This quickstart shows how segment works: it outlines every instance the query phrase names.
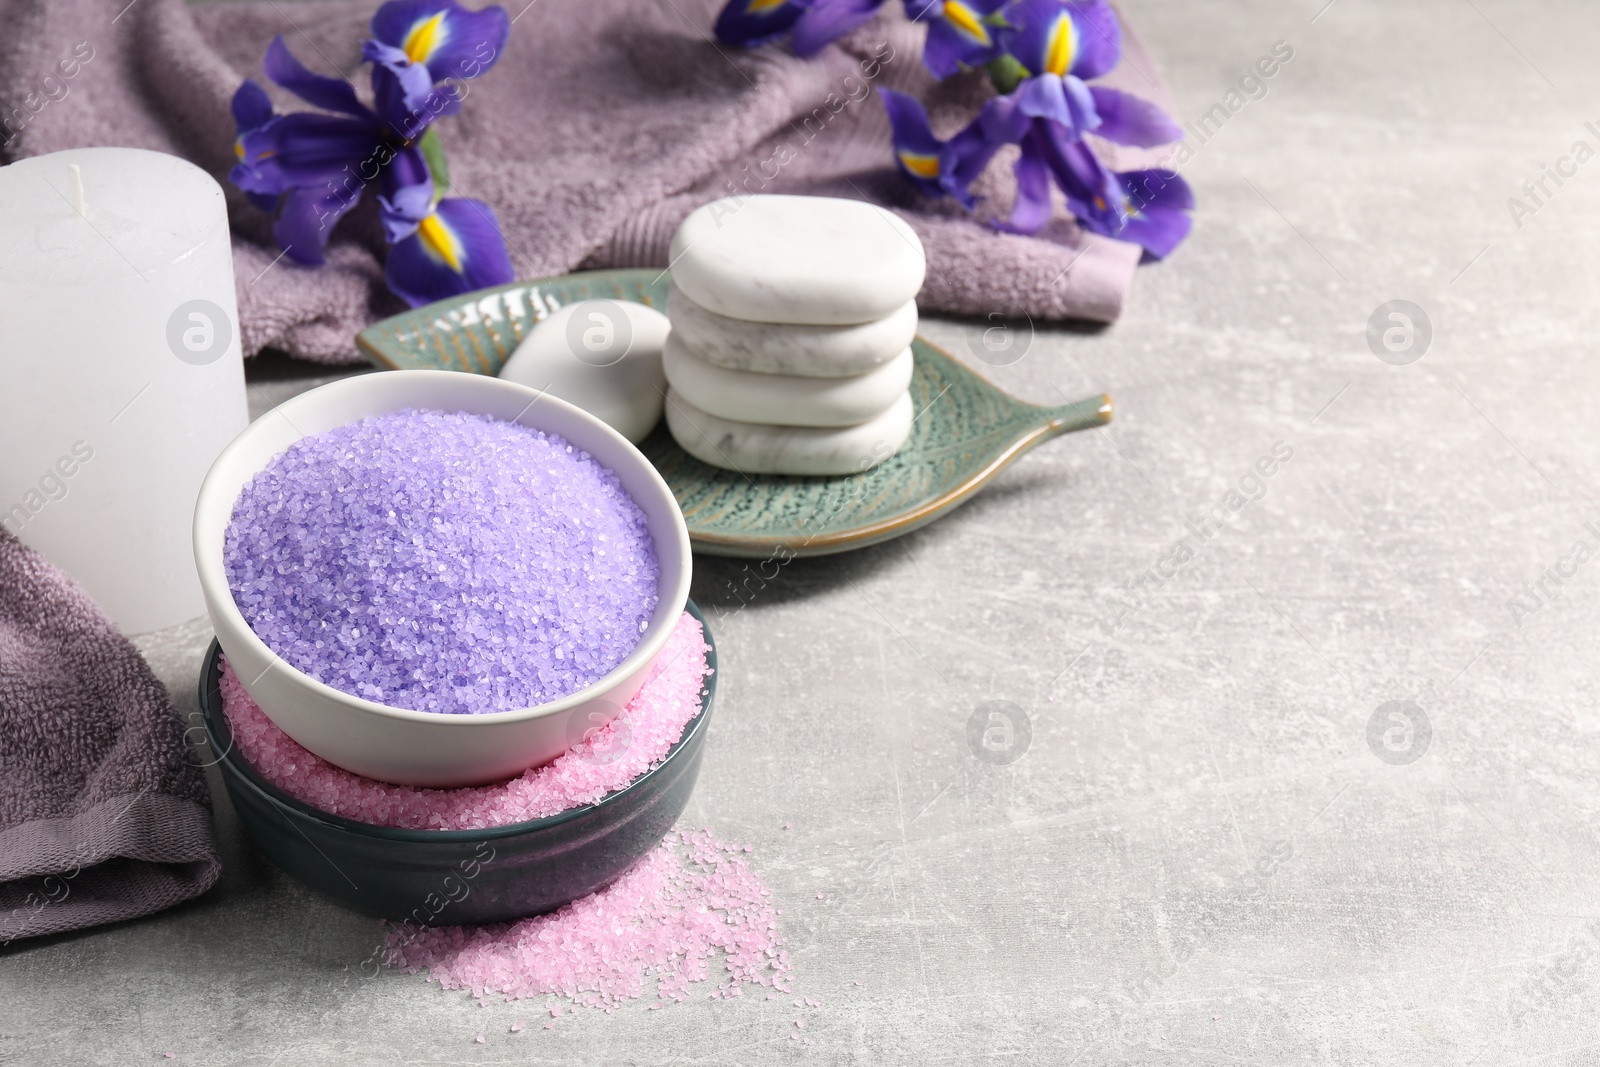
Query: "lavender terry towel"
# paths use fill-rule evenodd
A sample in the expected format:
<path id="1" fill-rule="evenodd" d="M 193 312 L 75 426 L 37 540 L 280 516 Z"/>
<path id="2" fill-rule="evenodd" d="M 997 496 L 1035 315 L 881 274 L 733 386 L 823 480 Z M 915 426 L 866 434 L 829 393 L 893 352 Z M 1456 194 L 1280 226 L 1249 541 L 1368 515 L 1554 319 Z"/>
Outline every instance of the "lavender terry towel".
<path id="1" fill-rule="evenodd" d="M 208 791 L 202 771 L 186 759 L 181 727 L 168 693 L 136 650 L 79 587 L 37 553 L 0 530 L 0 943 L 143 916 L 205 892 L 222 869 L 211 826 Z"/>
<path id="2" fill-rule="evenodd" d="M 488 74 L 472 83 L 461 115 L 441 123 L 456 195 L 481 198 L 496 208 L 518 276 L 532 278 L 597 267 L 666 266 L 669 236 L 693 207 L 734 192 L 795 192 L 865 198 L 900 211 L 928 249 L 929 273 L 918 302 L 929 312 L 1113 321 L 1121 310 L 1141 254 L 1136 246 L 1083 233 L 1063 217 L 1036 238 L 999 234 L 947 202 L 921 200 L 894 171 L 887 119 L 873 89 L 882 86 L 912 93 L 928 103 L 936 131 L 947 136 L 972 116 L 990 91 L 979 71 L 936 84 L 920 63 L 922 28 L 909 24 L 897 3 L 817 57 L 801 61 L 779 46 L 746 51 L 717 45 L 707 33 L 722 0 L 503 0 L 515 19 L 506 52 Z M 357 76 L 360 45 L 378 0 L 256 0 L 188 6 L 180 0 L 0 0 L 8 32 L 0 48 L 0 136 L 6 161 L 72 147 L 118 144 L 180 153 L 222 179 L 233 162 L 230 97 L 246 75 L 260 80 L 265 45 L 279 33 L 306 64 L 323 73 Z M 402 307 L 381 283 L 381 235 L 370 200 L 340 224 L 325 267 L 312 269 L 277 260 L 266 218 L 229 187 L 242 339 L 247 354 L 271 346 L 320 362 L 356 362 L 353 333 Z M 1171 102 L 1142 41 L 1125 20 L 1124 58 L 1108 82 L 1168 107 Z M 994 213 L 1008 210 L 1015 183 L 1004 154 L 978 188 Z M 1116 169 L 1148 164 L 1154 155 L 1101 145 Z M 280 109 L 306 106 L 272 88 Z"/>

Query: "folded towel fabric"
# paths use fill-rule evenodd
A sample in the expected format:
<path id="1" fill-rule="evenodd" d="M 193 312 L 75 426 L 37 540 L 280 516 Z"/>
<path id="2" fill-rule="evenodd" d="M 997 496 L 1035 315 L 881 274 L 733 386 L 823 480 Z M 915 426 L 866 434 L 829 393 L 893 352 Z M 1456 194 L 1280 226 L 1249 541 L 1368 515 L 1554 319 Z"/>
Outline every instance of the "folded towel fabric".
<path id="1" fill-rule="evenodd" d="M 200 894 L 214 883 L 222 869 L 213 834 L 206 781 L 196 762 L 186 758 L 182 727 L 169 695 L 137 651 L 79 587 L 37 553 L 0 530 L 0 943 L 146 915 Z"/>
<path id="2" fill-rule="evenodd" d="M 926 246 L 930 268 L 919 302 L 926 312 L 1112 321 L 1120 312 L 1141 253 L 1137 246 L 1084 233 L 1063 217 L 1035 238 L 1000 234 L 951 203 L 922 200 L 894 170 L 888 122 L 874 88 L 896 88 L 925 100 L 937 131 L 947 135 L 973 116 L 990 91 L 980 71 L 935 83 L 920 62 L 922 34 L 892 2 L 875 19 L 807 61 L 777 45 L 744 51 L 718 45 L 708 33 L 722 0 L 502 0 L 515 19 L 506 51 L 490 74 L 472 83 L 461 115 L 440 128 L 450 157 L 454 195 L 482 198 L 496 209 L 517 275 L 530 279 L 584 268 L 667 265 L 669 237 L 692 208 L 725 195 L 761 192 L 809 193 L 872 200 L 902 213 Z M 376 0 L 253 0 L 192 6 L 174 0 L 0 0 L 6 34 L 0 57 L 0 156 L 8 160 L 89 144 L 143 147 L 184 155 L 222 179 L 234 160 L 230 98 L 246 75 L 260 80 L 263 49 L 277 33 L 319 73 L 354 75 Z M 242 343 L 250 355 L 268 346 L 324 362 L 356 362 L 353 333 L 401 307 L 381 281 L 382 238 L 372 198 L 341 222 L 324 268 L 306 268 L 278 258 L 266 218 L 229 187 Z M 1123 61 L 1106 81 L 1169 108 L 1171 103 L 1139 36 L 1124 19 Z M 994 215 L 1008 210 L 1015 184 L 1004 154 L 978 187 Z M 1101 144 L 1114 169 L 1148 165 L 1154 155 Z M 305 106 L 271 88 L 280 110 Z"/>

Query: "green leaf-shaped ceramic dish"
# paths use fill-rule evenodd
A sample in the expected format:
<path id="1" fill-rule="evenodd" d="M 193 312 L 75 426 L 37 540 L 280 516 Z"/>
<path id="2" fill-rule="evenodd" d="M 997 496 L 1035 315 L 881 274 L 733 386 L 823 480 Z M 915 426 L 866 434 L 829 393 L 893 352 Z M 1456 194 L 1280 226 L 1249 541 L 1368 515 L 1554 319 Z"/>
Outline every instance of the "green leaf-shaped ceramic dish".
<path id="1" fill-rule="evenodd" d="M 1106 424 L 1112 417 L 1111 399 L 1103 394 L 1063 406 L 1035 406 L 1013 398 L 920 337 L 914 342 L 915 372 L 910 389 L 918 413 L 910 439 L 893 458 L 868 472 L 844 477 L 749 476 L 708 466 L 684 453 L 661 425 L 641 447 L 674 491 L 683 510 L 695 550 L 714 555 L 763 558 L 778 552 L 798 556 L 829 554 L 878 543 L 909 532 L 953 510 L 1028 449 L 1058 434 Z M 445 369 L 494 375 L 534 325 L 559 307 L 589 299 L 620 299 L 664 309 L 669 275 L 645 269 L 590 272 L 513 284 L 422 307 L 377 323 L 358 334 L 357 346 L 377 365 L 401 369 Z"/>

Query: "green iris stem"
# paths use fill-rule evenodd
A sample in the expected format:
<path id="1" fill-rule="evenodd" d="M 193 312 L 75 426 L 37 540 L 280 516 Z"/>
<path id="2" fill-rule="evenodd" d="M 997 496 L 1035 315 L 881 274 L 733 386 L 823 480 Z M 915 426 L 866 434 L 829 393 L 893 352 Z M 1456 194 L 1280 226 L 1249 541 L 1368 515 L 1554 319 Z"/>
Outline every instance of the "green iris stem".
<path id="1" fill-rule="evenodd" d="M 434 188 L 432 201 L 435 205 L 443 198 L 450 188 L 450 176 L 448 162 L 435 126 L 429 126 L 418 142 L 418 147 L 428 165 Z"/>

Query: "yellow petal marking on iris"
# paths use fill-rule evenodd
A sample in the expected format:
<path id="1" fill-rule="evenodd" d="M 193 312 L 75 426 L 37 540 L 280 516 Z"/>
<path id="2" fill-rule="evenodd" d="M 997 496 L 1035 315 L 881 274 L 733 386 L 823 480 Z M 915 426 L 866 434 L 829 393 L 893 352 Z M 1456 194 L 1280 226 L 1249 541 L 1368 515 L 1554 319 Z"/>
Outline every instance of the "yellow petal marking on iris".
<path id="1" fill-rule="evenodd" d="M 991 41 L 989 31 L 973 10 L 960 0 L 946 0 L 943 9 L 943 17 L 959 31 L 980 44 L 988 46 Z"/>
<path id="2" fill-rule="evenodd" d="M 429 18 L 416 23 L 407 34 L 402 46 L 412 63 L 424 63 L 444 41 L 448 35 L 443 25 L 446 12 L 439 12 Z"/>
<path id="3" fill-rule="evenodd" d="M 749 0 L 746 6 L 746 13 L 754 15 L 765 15 L 783 6 L 788 0 Z"/>
<path id="4" fill-rule="evenodd" d="M 940 164 L 937 156 L 902 151 L 897 153 L 898 159 L 909 172 L 918 178 L 931 180 L 940 177 Z"/>
<path id="5" fill-rule="evenodd" d="M 236 140 L 234 147 L 234 149 L 236 156 L 239 160 L 243 160 L 245 157 L 245 150 L 241 140 Z"/>
<path id="6" fill-rule="evenodd" d="M 438 218 L 437 214 L 429 214 L 418 226 L 418 233 L 426 249 L 436 258 L 443 261 L 454 271 L 461 274 L 461 249 L 460 244 L 454 233 Z"/>
<path id="7" fill-rule="evenodd" d="M 1078 44 L 1076 28 L 1070 16 L 1062 12 L 1057 18 L 1051 30 L 1047 44 L 1045 56 L 1045 72 L 1065 77 L 1070 70 Z"/>

